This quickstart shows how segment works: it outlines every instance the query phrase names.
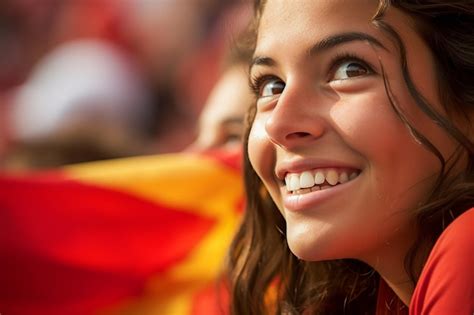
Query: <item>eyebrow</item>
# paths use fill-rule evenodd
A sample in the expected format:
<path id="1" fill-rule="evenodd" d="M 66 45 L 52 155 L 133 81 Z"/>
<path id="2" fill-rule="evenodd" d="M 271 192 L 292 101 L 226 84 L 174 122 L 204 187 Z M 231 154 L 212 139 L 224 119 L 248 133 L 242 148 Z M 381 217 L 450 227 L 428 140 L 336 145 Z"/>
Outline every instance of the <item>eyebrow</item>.
<path id="1" fill-rule="evenodd" d="M 310 57 L 318 54 L 324 51 L 326 51 L 339 45 L 355 41 L 366 41 L 369 43 L 385 50 L 388 50 L 381 42 L 372 36 L 368 34 L 360 32 L 349 32 L 347 33 L 342 33 L 333 35 L 323 39 L 315 44 L 309 49 L 308 54 Z M 270 57 L 264 56 L 255 56 L 252 60 L 250 64 L 250 69 L 253 67 L 258 65 L 271 67 L 276 65 L 276 61 Z"/>
<path id="2" fill-rule="evenodd" d="M 312 47 L 309 51 L 309 55 L 312 56 L 321 52 L 332 48 L 338 45 L 354 41 L 366 41 L 373 45 L 377 46 L 386 50 L 388 49 L 378 40 L 372 36 L 368 34 L 359 32 L 351 32 L 347 33 L 338 34 L 325 38 L 318 42 L 314 45 Z"/>

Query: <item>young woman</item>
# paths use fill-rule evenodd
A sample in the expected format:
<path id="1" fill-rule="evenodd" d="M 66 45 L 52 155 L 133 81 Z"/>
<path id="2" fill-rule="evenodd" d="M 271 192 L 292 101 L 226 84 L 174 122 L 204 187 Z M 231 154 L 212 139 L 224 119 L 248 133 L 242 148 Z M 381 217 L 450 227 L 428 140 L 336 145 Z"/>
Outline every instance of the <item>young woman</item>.
<path id="1" fill-rule="evenodd" d="M 246 140 L 246 185 L 248 197 L 247 211 L 230 253 L 230 272 L 233 314 L 473 314 L 474 310 L 474 232 L 474 75 L 474 1 L 332 0 L 256 0 L 254 57 L 250 67 L 251 84 L 258 100 L 249 114 L 249 125 Z"/>

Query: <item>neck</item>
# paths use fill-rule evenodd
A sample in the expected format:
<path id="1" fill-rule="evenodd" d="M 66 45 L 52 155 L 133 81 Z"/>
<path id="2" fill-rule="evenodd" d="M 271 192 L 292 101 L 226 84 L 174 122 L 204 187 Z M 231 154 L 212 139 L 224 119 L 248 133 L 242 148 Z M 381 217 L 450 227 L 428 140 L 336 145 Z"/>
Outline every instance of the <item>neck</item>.
<path id="1" fill-rule="evenodd" d="M 409 306 L 414 289 L 414 285 L 407 275 L 403 275 L 399 277 L 390 277 L 384 276 L 381 272 L 380 274 L 383 279 L 394 292 L 403 303 L 407 306 Z"/>
<path id="2" fill-rule="evenodd" d="M 415 286 L 408 273 L 405 269 L 404 260 L 410 246 L 412 238 L 408 238 L 408 240 L 404 242 L 392 242 L 384 244 L 384 248 L 364 261 L 377 271 L 383 279 L 405 305 L 409 306 Z"/>

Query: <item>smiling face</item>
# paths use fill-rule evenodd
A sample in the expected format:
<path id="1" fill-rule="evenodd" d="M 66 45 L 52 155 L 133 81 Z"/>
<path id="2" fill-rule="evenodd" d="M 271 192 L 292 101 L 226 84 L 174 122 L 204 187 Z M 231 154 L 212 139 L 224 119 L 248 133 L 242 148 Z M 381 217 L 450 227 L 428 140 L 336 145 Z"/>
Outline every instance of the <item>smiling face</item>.
<path id="1" fill-rule="evenodd" d="M 371 18 L 377 9 L 377 1 L 307 0 L 290 1 L 280 0 L 268 0 L 260 21 L 254 61 L 251 72 L 254 89 L 259 96 L 255 119 L 250 133 L 248 147 L 250 161 L 286 220 L 289 247 L 295 255 L 306 260 L 321 260 L 341 258 L 356 258 L 372 263 L 389 256 L 403 256 L 414 237 L 414 209 L 426 200 L 440 170 L 439 159 L 415 140 L 391 106 L 384 84 L 382 65 L 394 100 L 412 124 L 448 158 L 454 150 L 454 144 L 446 134 L 426 117 L 417 107 L 405 86 L 399 61 L 398 48 L 388 36 L 371 23 Z M 385 19 L 400 35 L 407 49 L 408 68 L 418 90 L 442 114 L 437 94 L 437 86 L 433 56 L 415 31 L 412 20 L 400 11 L 390 7 Z"/>

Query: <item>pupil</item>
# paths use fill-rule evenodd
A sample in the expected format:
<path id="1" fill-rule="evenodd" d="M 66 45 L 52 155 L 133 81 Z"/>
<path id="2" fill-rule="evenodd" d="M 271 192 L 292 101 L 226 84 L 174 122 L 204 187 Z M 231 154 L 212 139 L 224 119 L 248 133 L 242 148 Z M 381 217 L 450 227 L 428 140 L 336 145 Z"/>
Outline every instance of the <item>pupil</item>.
<path id="1" fill-rule="evenodd" d="M 355 63 L 352 63 L 348 65 L 346 69 L 346 73 L 348 77 L 360 76 L 361 75 L 367 74 L 367 70 L 361 67 L 359 64 Z"/>
<path id="2" fill-rule="evenodd" d="M 283 84 L 275 82 L 277 83 L 272 84 L 271 90 L 273 94 L 277 94 L 281 93 L 281 92 L 283 89 L 282 85 Z"/>

